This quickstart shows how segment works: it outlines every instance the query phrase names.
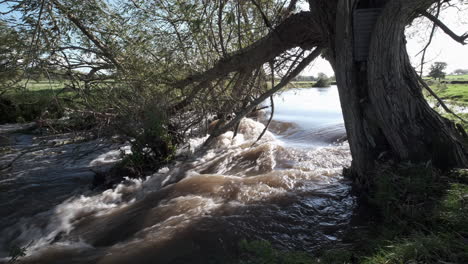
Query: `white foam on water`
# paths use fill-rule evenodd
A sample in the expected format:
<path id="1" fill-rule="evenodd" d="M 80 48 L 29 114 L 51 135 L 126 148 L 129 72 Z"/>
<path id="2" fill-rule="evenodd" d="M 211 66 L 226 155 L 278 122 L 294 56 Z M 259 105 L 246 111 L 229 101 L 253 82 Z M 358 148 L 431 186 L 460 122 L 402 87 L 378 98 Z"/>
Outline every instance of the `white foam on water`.
<path id="1" fill-rule="evenodd" d="M 200 156 L 194 156 L 196 151 L 208 137 L 189 139 L 188 148 L 178 152 L 192 155 L 190 162 L 180 162 L 174 166 L 164 168 L 143 180 L 127 180 L 114 188 L 95 195 L 82 195 L 65 201 L 51 210 L 40 214 L 33 218 L 21 220 L 17 225 L 8 229 L 0 239 L 0 244 L 12 244 L 27 245 L 32 242 L 26 252 L 30 255 L 39 254 L 48 248 L 67 247 L 79 247 L 88 248 L 92 247 L 87 240 L 67 241 L 67 235 L 71 234 L 75 228 L 87 219 L 111 219 L 134 209 L 137 205 L 150 211 L 155 218 L 144 220 L 145 224 L 132 237 L 114 244 L 113 248 L 123 248 L 127 245 L 143 242 L 147 239 L 170 239 L 176 230 L 188 225 L 196 219 L 213 214 L 223 205 L 240 206 L 265 200 L 297 190 L 309 190 L 315 186 L 325 185 L 339 180 L 342 167 L 350 165 L 349 149 L 348 144 L 304 150 L 288 148 L 270 132 L 266 132 L 261 141 L 252 146 L 264 129 L 264 125 L 250 119 L 243 119 L 239 126 L 238 134 L 234 139 L 232 130 L 214 139 L 213 147 Z M 92 166 L 105 163 L 120 156 L 120 151 L 109 151 L 90 162 Z M 166 197 L 156 203 L 151 196 L 159 192 L 164 192 Z M 182 179 L 173 184 L 160 189 L 175 178 Z"/>

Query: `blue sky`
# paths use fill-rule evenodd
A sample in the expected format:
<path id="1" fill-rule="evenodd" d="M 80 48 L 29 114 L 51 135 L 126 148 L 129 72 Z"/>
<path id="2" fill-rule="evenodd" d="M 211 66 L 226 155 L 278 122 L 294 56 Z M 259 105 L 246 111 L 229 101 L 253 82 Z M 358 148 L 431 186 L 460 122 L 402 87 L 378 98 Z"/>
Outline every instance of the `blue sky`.
<path id="1" fill-rule="evenodd" d="M 439 61 L 448 62 L 447 72 L 450 73 L 457 69 L 468 69 L 468 45 L 462 45 L 447 37 L 440 29 L 437 30 L 434 38 L 426 56 L 428 63 L 425 67 L 427 70 L 432 62 Z M 415 25 L 407 30 L 408 35 L 415 35 L 408 38 L 407 49 L 415 67 L 419 64 L 420 58 L 414 56 L 425 46 L 432 24 L 427 19 L 421 23 L 415 23 Z M 464 4 L 459 4 L 458 8 L 449 8 L 442 13 L 440 18 L 445 23 L 456 33 L 460 35 L 468 31 L 468 1 L 465 1 Z M 301 75 L 317 75 L 320 71 L 330 76 L 334 74 L 332 68 L 326 60 L 319 58 L 306 69 Z M 7 9 L 7 4 L 4 3 L 0 5 L 0 12 L 5 12 Z M 304 1 L 300 2 L 302 9 L 307 9 L 308 5 Z"/>

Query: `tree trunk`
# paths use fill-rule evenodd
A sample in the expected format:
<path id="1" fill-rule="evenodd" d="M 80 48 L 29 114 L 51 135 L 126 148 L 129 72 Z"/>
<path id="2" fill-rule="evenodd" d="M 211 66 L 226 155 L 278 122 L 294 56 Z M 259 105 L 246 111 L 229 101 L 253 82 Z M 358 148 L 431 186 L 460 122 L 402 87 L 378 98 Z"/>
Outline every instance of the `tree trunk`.
<path id="1" fill-rule="evenodd" d="M 467 163 L 464 141 L 452 123 L 442 117 L 431 108 L 423 97 L 417 75 L 410 63 L 406 49 L 404 29 L 418 10 L 425 10 L 434 0 L 419 0 L 414 1 L 400 0 L 389 1 L 379 18 L 372 34 L 369 57 L 367 62 L 356 62 L 353 58 L 353 13 L 357 1 L 349 0 L 340 0 L 336 8 L 336 30 L 328 57 L 335 70 L 346 129 L 353 158 L 352 171 L 358 181 L 364 185 L 372 181 L 367 176 L 379 160 L 390 159 L 415 163 L 430 162 L 439 168 L 466 167 Z"/>
<path id="2" fill-rule="evenodd" d="M 383 132 L 395 156 L 402 160 L 408 160 L 414 162 L 425 162 L 430 161 L 439 168 L 462 167 L 467 166 L 466 151 L 463 140 L 453 124 L 442 117 L 431 108 L 423 97 L 417 74 L 411 65 L 406 49 L 406 43 L 404 33 L 405 27 L 418 10 L 425 10 L 435 1 L 431 0 L 407 1 L 389 1 L 375 27 L 371 43 L 367 74 L 368 76 L 369 97 L 373 105 L 379 126 Z"/>

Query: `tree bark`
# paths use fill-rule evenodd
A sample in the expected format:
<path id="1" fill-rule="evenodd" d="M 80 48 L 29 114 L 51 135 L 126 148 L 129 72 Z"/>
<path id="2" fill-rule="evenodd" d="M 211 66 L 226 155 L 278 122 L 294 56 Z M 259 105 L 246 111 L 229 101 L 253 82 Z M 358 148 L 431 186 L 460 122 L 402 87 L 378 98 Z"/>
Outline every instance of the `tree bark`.
<path id="1" fill-rule="evenodd" d="M 335 48 L 332 48 L 328 57 L 335 71 L 346 130 L 353 159 L 352 164 L 352 172 L 357 180 L 362 180 L 362 184 L 366 184 L 367 180 L 365 176 L 373 169 L 378 157 L 383 155 L 388 148 L 384 137 L 380 129 L 377 125 L 373 111 L 373 107 L 368 98 L 368 87 L 366 69 L 366 63 L 358 63 L 354 61 L 353 46 L 353 13 L 357 1 L 340 0 L 336 9 L 336 32 L 332 43 Z"/>
<path id="2" fill-rule="evenodd" d="M 394 155 L 401 160 L 406 160 L 414 162 L 426 162 L 430 161 L 439 168 L 464 167 L 468 164 L 466 157 L 466 147 L 463 140 L 456 129 L 453 123 L 443 118 L 430 107 L 424 98 L 419 83 L 418 75 L 411 65 L 406 49 L 406 43 L 404 33 L 405 26 L 421 9 L 424 10 L 437 1 L 429 0 L 409 1 L 396 0 L 388 2 L 375 27 L 371 43 L 367 72 L 369 92 L 369 98 L 375 112 L 377 124 L 381 129 Z"/>
<path id="3" fill-rule="evenodd" d="M 398 0 L 388 1 L 373 30 L 368 62 L 355 62 L 353 58 L 353 39 L 352 16 L 358 1 L 348 0 L 340 0 L 336 9 L 336 32 L 333 43 L 329 45 L 331 49 L 327 57 L 335 70 L 343 113 L 353 160 L 352 171 L 359 183 L 368 184 L 373 181 L 367 177 L 378 162 L 387 158 L 402 162 L 408 161 L 414 163 L 429 162 L 442 169 L 467 166 L 467 154 L 465 142 L 452 122 L 442 117 L 430 107 L 423 97 L 417 74 L 409 62 L 404 34 L 405 27 L 420 10 L 426 10 L 435 0 Z"/>

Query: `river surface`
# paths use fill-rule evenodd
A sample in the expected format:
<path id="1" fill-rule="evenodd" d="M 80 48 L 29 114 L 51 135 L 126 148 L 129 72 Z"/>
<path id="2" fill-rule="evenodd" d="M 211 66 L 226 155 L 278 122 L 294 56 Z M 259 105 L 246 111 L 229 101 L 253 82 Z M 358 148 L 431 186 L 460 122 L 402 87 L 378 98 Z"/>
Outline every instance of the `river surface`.
<path id="1" fill-rule="evenodd" d="M 342 168 L 350 165 L 351 159 L 348 144 L 344 142 L 345 134 L 336 87 L 325 89 L 306 89 L 290 90 L 275 96 L 275 115 L 268 131 L 259 142 L 253 144 L 263 130 L 268 111 L 261 120 L 245 119 L 240 123 L 238 135 L 233 139 L 233 132 L 227 132 L 216 139 L 212 148 L 202 154 L 193 154 L 206 138 L 193 138 L 183 151 L 190 159 L 162 169 L 142 180 L 128 180 L 112 189 L 104 191 L 90 190 L 91 170 L 102 169 L 116 161 L 123 146 L 98 140 L 51 145 L 51 139 L 17 133 L 8 135 L 16 141 L 7 145 L 12 149 L 1 157 L 0 164 L 5 164 L 28 146 L 28 152 L 19 158 L 0 179 L 0 256 L 6 262 L 11 246 L 26 247 L 27 256 L 21 259 L 22 263 L 223 263 L 223 259 L 235 253 L 240 240 L 267 240 L 280 249 L 308 251 L 313 254 L 317 249 L 339 242 L 350 221 L 356 200 L 350 193 L 350 184 L 341 177 Z M 46 142 L 44 148 L 40 148 L 40 140 Z M 3 134 L 9 127 L 1 126 Z"/>

